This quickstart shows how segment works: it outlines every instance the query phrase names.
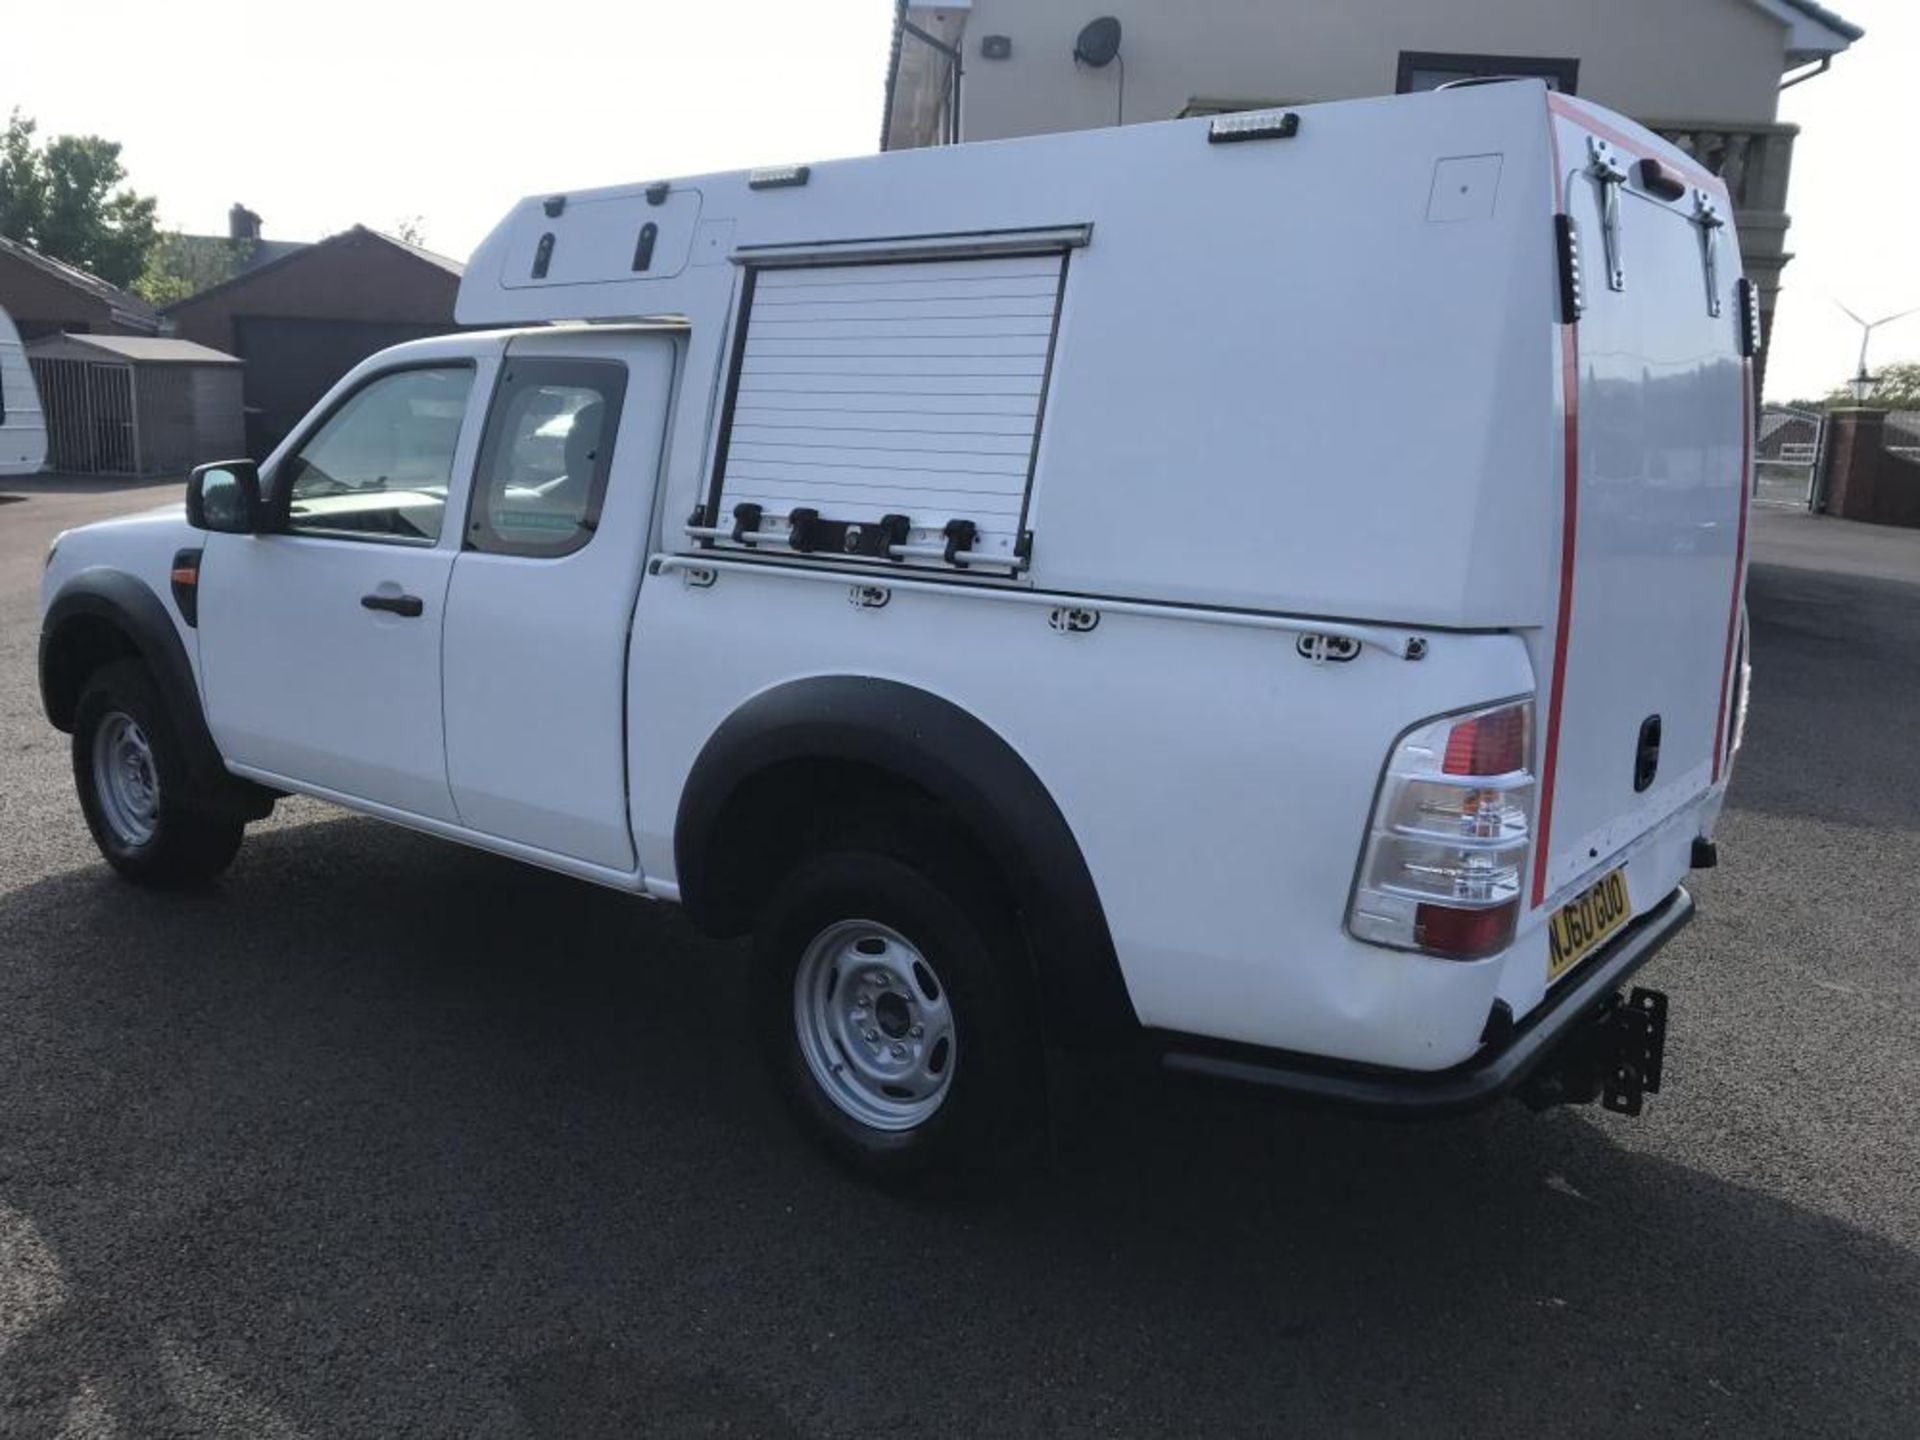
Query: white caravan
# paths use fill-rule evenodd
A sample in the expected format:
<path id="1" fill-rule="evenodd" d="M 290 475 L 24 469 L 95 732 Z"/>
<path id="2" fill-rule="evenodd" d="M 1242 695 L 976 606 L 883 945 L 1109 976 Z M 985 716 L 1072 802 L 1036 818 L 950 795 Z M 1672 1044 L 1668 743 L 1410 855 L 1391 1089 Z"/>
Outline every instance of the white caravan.
<path id="1" fill-rule="evenodd" d="M 44 466 L 46 451 L 46 426 L 31 369 L 16 328 L 5 310 L 0 308 L 0 477 L 35 474 Z"/>
<path id="2" fill-rule="evenodd" d="M 184 511 L 66 534 L 46 570 L 42 678 L 48 716 L 73 734 L 79 796 L 105 857 L 136 880 L 216 872 L 276 793 L 297 792 L 664 902 L 714 934 L 755 936 L 759 1026 L 796 1113 L 834 1151 L 883 1179 L 969 1166 L 1014 1152 L 1042 1112 L 1044 1055 L 1075 1048 L 1142 1050 L 1169 1068 L 1406 1112 L 1451 1109 L 1505 1092 L 1633 1110 L 1660 1084 L 1664 999 L 1623 984 L 1689 918 L 1688 869 L 1708 864 L 1746 693 L 1742 595 L 1756 315 L 1722 181 L 1632 122 L 1528 82 L 537 196 L 514 207 L 468 265 L 457 318 L 497 328 L 400 345 L 357 366 L 267 462 L 203 466 Z"/>

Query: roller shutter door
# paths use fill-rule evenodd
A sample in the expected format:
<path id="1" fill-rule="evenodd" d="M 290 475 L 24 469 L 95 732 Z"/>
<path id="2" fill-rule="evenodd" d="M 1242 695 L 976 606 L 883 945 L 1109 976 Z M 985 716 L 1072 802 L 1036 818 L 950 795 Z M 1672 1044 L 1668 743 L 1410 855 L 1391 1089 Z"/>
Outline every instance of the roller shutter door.
<path id="1" fill-rule="evenodd" d="M 719 471 L 718 516 L 723 524 L 743 502 L 760 505 L 772 526 L 799 508 L 813 508 L 823 519 L 866 524 L 892 513 L 909 516 L 914 543 L 937 539 L 951 520 L 971 520 L 978 528 L 975 553 L 1012 556 L 1023 526 L 1065 261 L 1058 252 L 1024 256 L 777 268 L 755 273 Z"/>

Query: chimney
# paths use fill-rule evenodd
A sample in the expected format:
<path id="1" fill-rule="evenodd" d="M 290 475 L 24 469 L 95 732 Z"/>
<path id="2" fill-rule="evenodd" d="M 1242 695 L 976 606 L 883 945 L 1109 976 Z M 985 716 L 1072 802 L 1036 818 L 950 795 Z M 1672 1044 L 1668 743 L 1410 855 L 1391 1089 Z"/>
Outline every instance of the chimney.
<path id="1" fill-rule="evenodd" d="M 229 209 L 229 239 L 236 241 L 258 241 L 261 235 L 261 216 L 237 202 Z"/>

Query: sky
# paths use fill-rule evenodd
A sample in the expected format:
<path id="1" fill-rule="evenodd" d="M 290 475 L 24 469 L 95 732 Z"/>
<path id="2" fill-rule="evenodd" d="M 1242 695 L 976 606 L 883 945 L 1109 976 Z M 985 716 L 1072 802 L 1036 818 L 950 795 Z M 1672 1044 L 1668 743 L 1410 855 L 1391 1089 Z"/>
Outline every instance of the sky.
<path id="1" fill-rule="evenodd" d="M 262 215 L 267 237 L 313 240 L 359 223 L 390 231 L 416 216 L 428 246 L 463 260 L 513 201 L 527 194 L 871 152 L 877 145 L 890 32 L 891 0 L 619 0 L 570 0 L 553 8 L 477 0 L 335 0 L 312 6 L 281 0 L 102 0 L 70 5 L 7 0 L 0 37 L 0 112 L 18 105 L 48 133 L 97 133 L 120 141 L 134 188 L 159 197 L 162 223 L 194 233 L 224 233 L 228 206 L 239 200 Z M 1833 302 L 1837 299 L 1870 319 L 1920 304 L 1920 189 L 1904 140 L 1920 115 L 1920 5 L 1913 0 L 1829 0 L 1869 34 L 1825 74 L 1783 94 L 1780 119 L 1800 124 L 1789 203 L 1793 224 L 1766 385 L 1770 400 L 1823 394 L 1853 373 L 1859 334 Z M 1875 334 L 1871 363 L 1920 358 L 1920 314 Z"/>
<path id="2" fill-rule="evenodd" d="M 17 106 L 50 133 L 95 133 L 120 141 L 133 188 L 159 197 L 162 224 L 194 233 L 225 233 L 229 206 L 239 200 L 261 215 L 268 238 L 313 240 L 360 223 L 391 232 L 403 218 L 420 216 L 427 246 L 463 260 L 514 202 L 527 194 L 870 152 L 878 145 L 893 7 L 889 0 L 837 0 L 776 4 L 758 0 L 569 0 L 553 5 L 482 0 L 324 0 L 165 0 L 0 0 L 0 113 Z"/>
<path id="3" fill-rule="evenodd" d="M 1864 39 L 1836 58 L 1830 71 L 1782 94 L 1779 119 L 1798 125 L 1788 203 L 1792 224 L 1785 244 L 1796 257 L 1784 271 L 1767 371 L 1768 400 L 1823 396 L 1855 372 L 1861 333 L 1836 305 L 1843 304 L 1869 320 L 1920 306 L 1920 185 L 1910 144 L 1920 133 L 1920 5 L 1913 0 L 1827 0 L 1828 6 L 1868 31 Z M 1869 369 L 1889 360 L 1920 360 L 1920 313 L 1873 334 Z"/>

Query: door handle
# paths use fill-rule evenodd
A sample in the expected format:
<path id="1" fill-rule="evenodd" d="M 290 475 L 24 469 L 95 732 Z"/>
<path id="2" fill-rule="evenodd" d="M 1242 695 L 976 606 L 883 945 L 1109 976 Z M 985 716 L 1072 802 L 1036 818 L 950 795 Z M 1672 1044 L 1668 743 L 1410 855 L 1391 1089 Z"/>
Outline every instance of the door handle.
<path id="1" fill-rule="evenodd" d="M 419 597 L 407 594 L 389 595 L 375 593 L 362 596 L 360 604 L 368 610 L 385 611 L 409 618 L 417 618 L 423 614 L 425 604 Z"/>

